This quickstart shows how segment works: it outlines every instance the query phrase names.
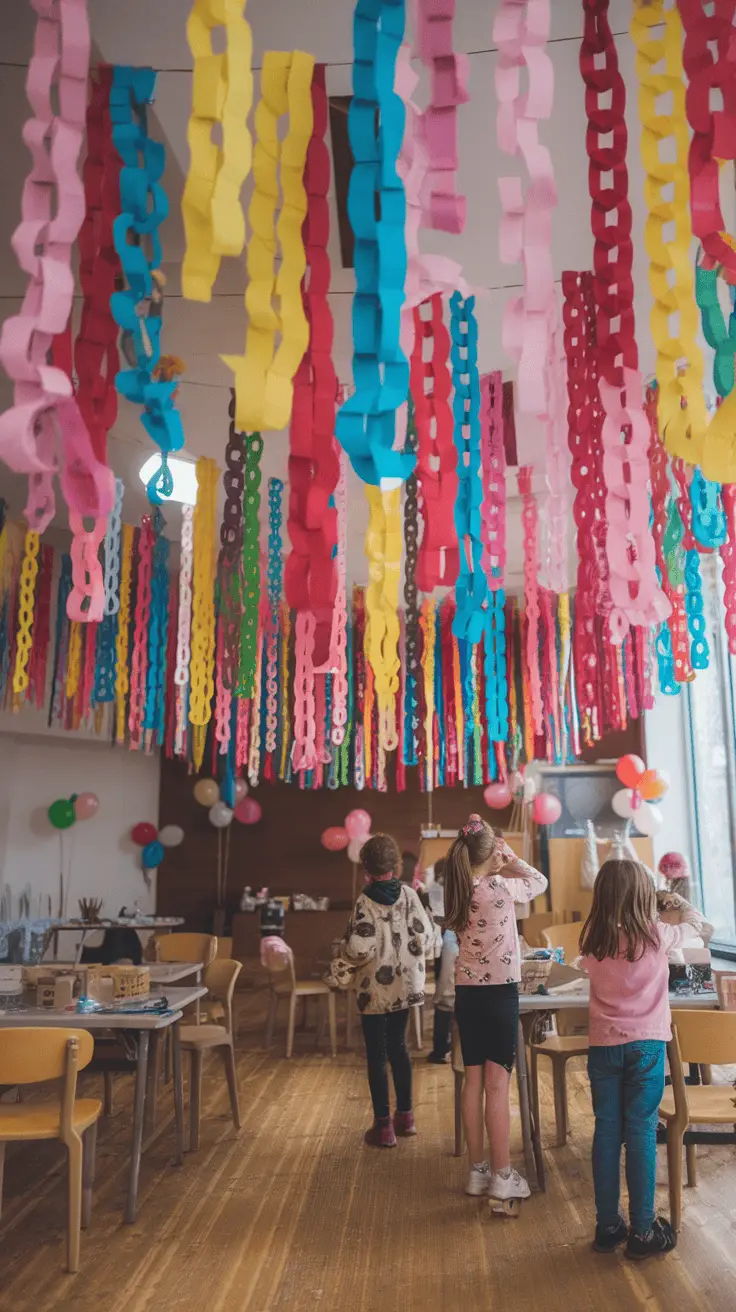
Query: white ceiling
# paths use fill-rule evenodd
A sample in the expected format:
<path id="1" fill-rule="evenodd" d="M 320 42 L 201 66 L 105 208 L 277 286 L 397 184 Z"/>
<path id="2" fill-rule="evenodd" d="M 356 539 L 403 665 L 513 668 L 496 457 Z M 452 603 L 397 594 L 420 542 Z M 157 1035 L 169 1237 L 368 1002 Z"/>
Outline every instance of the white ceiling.
<path id="1" fill-rule="evenodd" d="M 191 93 L 191 57 L 184 37 L 189 0 L 155 0 L 155 27 L 151 0 L 89 0 L 94 56 L 112 63 L 150 64 L 160 70 L 149 130 L 167 144 L 166 188 L 172 211 L 162 233 L 167 284 L 163 349 L 181 356 L 188 367 L 179 392 L 188 453 L 221 459 L 227 435 L 227 404 L 231 375 L 219 359 L 220 353 L 242 353 L 245 333 L 244 261 L 224 261 L 211 305 L 197 305 L 181 299 L 179 271 L 184 246 L 179 203 L 188 164 L 186 129 Z M 454 47 L 470 54 L 470 103 L 459 110 L 460 159 L 459 186 L 468 196 L 468 223 L 462 237 L 422 234 L 423 249 L 446 253 L 461 261 L 468 281 L 483 292 L 478 301 L 480 370 L 500 369 L 512 376 L 499 339 L 503 301 L 520 282 L 520 271 L 499 264 L 497 178 L 508 166 L 495 141 L 494 53 L 491 36 L 494 5 L 486 0 L 458 0 Z M 578 67 L 583 0 L 553 0 L 551 53 L 556 76 L 554 117 L 541 133 L 551 149 L 561 202 L 553 228 L 553 259 L 558 280 L 564 268 L 590 268 L 592 253 L 585 144 L 584 90 Z M 20 194 L 28 160 L 20 135 L 27 109 L 23 85 L 33 31 L 31 5 L 15 0 L 0 6 L 0 117 L 4 134 L 3 201 L 0 207 L 0 316 L 15 312 L 24 283 L 8 241 L 19 216 Z M 248 0 L 246 12 L 253 30 L 255 68 L 266 49 L 303 48 L 327 65 L 327 93 L 344 95 L 351 90 L 352 0 Z M 610 17 L 628 90 L 630 192 L 634 211 L 638 338 L 643 370 L 651 371 L 654 362 L 648 327 L 650 300 L 643 243 L 643 177 L 639 154 L 633 48 L 627 32 L 632 0 L 611 0 Z M 151 449 L 135 408 L 123 402 L 109 445 L 110 461 L 129 489 L 124 517 L 135 520 L 146 506 L 136 473 Z M 335 321 L 335 364 L 341 381 L 351 381 L 350 294 L 354 285 L 352 271 L 343 271 L 333 223 L 331 304 Z M 365 581 L 362 540 L 366 520 L 360 484 L 350 477 L 349 570 L 355 580 Z M 286 476 L 287 433 L 267 434 L 263 465 L 264 476 Z M 521 535 L 516 514 L 509 523 L 509 582 L 521 579 Z M 0 491 L 18 512 L 23 506 L 24 483 L 1 468 Z M 0 383 L 0 408 L 9 403 L 9 388 L 4 377 Z M 179 511 L 172 507 L 168 517 L 173 536 L 178 532 Z M 421 82 L 415 99 L 421 104 L 427 93 Z M 727 200 L 733 214 L 733 193 Z"/>

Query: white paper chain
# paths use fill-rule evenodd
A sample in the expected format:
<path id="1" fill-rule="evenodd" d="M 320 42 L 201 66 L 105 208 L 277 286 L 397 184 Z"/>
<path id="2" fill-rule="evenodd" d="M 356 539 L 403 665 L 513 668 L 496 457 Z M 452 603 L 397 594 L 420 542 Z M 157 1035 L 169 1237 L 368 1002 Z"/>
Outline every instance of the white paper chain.
<path id="1" fill-rule="evenodd" d="M 118 614 L 120 602 L 121 541 L 122 521 L 122 508 L 124 492 L 124 482 L 118 479 L 115 484 L 115 502 L 108 519 L 104 545 L 104 614 L 112 616 Z"/>

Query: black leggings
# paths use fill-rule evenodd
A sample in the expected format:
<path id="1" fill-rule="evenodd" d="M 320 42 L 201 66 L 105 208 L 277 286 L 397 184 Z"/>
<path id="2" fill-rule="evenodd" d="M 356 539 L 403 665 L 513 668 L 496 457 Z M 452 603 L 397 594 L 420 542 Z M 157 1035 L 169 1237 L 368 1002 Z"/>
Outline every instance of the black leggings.
<path id="1" fill-rule="evenodd" d="M 406 1030 L 409 1013 L 408 1008 L 390 1013 L 362 1015 L 361 1019 L 366 1049 L 368 1076 L 374 1114 L 377 1119 L 386 1119 L 390 1114 L 387 1060 L 391 1065 L 398 1112 L 409 1112 L 412 1108 L 412 1067 L 406 1044 Z"/>

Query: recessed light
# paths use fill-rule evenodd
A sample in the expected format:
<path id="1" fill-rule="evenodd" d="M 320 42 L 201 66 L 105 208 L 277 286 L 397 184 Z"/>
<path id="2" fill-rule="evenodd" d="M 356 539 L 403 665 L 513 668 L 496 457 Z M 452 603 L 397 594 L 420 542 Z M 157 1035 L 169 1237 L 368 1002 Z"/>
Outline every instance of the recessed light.
<path id="1" fill-rule="evenodd" d="M 197 498 L 196 466 L 194 462 L 170 456 L 168 460 L 168 466 L 173 478 L 173 491 L 170 497 L 161 499 L 164 503 L 177 502 L 187 505 L 195 505 Z M 148 458 L 138 472 L 142 483 L 146 486 L 159 469 L 161 461 L 161 454 L 155 453 Z"/>

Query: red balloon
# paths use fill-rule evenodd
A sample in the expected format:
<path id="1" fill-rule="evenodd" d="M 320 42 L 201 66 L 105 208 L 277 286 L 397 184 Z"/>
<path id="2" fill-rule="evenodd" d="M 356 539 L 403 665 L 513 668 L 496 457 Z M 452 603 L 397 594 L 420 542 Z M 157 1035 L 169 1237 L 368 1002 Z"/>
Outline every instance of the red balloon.
<path id="1" fill-rule="evenodd" d="M 619 759 L 616 770 L 617 778 L 627 788 L 636 788 L 646 768 L 643 760 L 638 756 L 631 754 L 626 754 Z"/>
<path id="2" fill-rule="evenodd" d="M 262 816 L 262 809 L 259 802 L 255 799 L 249 796 L 244 796 L 234 809 L 234 816 L 241 824 L 250 825 L 258 823 Z"/>
<path id="3" fill-rule="evenodd" d="M 562 806 L 559 798 L 551 794 L 541 793 L 536 796 L 533 805 L 533 818 L 538 825 L 552 825 L 559 819 L 562 813 Z"/>
<path id="4" fill-rule="evenodd" d="M 350 840 L 346 831 L 343 827 L 332 826 L 324 830 L 321 836 L 321 843 L 328 851 L 342 851 L 346 849 Z"/>
<path id="5" fill-rule="evenodd" d="M 484 792 L 484 800 L 489 808 L 497 810 L 502 810 L 507 808 L 511 805 L 512 797 L 508 783 L 500 782 L 496 782 L 488 785 Z"/>
<path id="6" fill-rule="evenodd" d="M 132 840 L 138 845 L 143 847 L 156 840 L 158 832 L 156 826 L 149 822 L 140 822 L 133 827 L 131 833 Z"/>

